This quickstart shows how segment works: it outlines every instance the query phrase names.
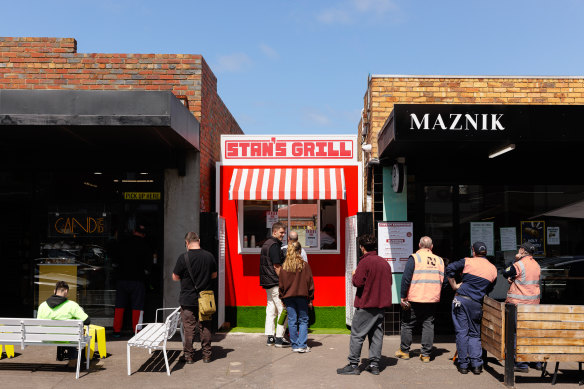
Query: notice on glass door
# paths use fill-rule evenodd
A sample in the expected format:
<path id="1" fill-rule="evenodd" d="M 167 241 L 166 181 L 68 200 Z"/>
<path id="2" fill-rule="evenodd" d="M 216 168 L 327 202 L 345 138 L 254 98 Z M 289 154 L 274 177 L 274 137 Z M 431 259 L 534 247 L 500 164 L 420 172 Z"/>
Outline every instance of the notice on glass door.
<path id="1" fill-rule="evenodd" d="M 409 257 L 413 252 L 413 223 L 409 222 L 378 222 L 378 255 L 388 261 L 394 273 L 403 272 L 407 261 Z"/>
<path id="2" fill-rule="evenodd" d="M 560 245 L 560 227 L 547 227 L 547 244 L 550 245 Z"/>
<path id="3" fill-rule="evenodd" d="M 272 225 L 277 222 L 278 222 L 278 214 L 277 212 L 273 212 L 269 211 L 267 212 L 266 213 L 266 227 L 269 229 L 271 229 Z"/>
<path id="4" fill-rule="evenodd" d="M 500 227 L 500 233 L 501 251 L 517 251 L 517 236 L 516 227 Z"/>
<path id="5" fill-rule="evenodd" d="M 470 233 L 471 239 L 470 244 L 472 250 L 472 243 L 479 241 L 485 243 L 487 246 L 487 256 L 494 256 L 494 222 L 470 222 Z"/>

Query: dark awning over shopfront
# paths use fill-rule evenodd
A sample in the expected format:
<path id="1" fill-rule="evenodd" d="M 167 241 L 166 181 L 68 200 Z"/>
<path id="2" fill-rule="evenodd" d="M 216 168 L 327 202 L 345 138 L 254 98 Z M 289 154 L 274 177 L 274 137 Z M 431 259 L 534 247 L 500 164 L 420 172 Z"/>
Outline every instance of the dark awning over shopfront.
<path id="1" fill-rule="evenodd" d="M 584 116 L 584 106 L 548 105 L 469 105 L 430 104 L 407 105 L 397 104 L 378 135 L 379 156 L 383 164 L 391 164 L 399 158 L 404 158 L 409 172 L 427 178 L 448 176 L 452 179 L 481 180 L 481 176 L 495 177 L 500 182 L 517 179 L 540 182 L 542 177 L 546 176 L 546 182 L 564 179 L 567 167 L 578 168 L 574 164 L 578 159 L 584 144 L 584 129 L 581 121 Z M 494 157 L 495 152 L 506 150 L 511 150 Z"/>
<path id="2" fill-rule="evenodd" d="M 199 123 L 189 110 L 169 91 L 138 91 L 22 90 L 0 90 L 0 158 L 4 164 L 14 167 L 35 165 L 41 169 L 45 166 L 66 165 L 72 169 L 100 165 L 105 168 L 117 166 L 122 163 L 127 167 L 134 165 L 142 167 L 152 166 L 181 168 L 184 153 L 188 150 L 199 149 Z"/>

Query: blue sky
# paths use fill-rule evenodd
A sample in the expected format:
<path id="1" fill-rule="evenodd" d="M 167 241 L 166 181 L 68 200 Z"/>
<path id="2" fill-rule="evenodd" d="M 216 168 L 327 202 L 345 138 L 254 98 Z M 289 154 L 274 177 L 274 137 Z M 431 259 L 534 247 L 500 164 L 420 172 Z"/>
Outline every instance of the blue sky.
<path id="1" fill-rule="evenodd" d="M 450 1 L 362 0 L 234 1 L 66 0 L 38 1 L 4 2 L 0 36 L 44 36 L 77 38 L 79 52 L 128 53 L 177 53 L 202 54 L 218 78 L 218 92 L 246 134 L 356 134 L 368 74 L 483 75 L 584 75 L 584 0 L 529 0 Z"/>

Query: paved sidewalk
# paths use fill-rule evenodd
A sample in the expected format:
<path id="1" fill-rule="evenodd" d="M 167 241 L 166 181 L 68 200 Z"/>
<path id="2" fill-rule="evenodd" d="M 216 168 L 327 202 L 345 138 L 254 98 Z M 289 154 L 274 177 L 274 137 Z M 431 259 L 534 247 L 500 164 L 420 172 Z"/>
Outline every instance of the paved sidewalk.
<path id="1" fill-rule="evenodd" d="M 75 380 L 75 371 L 66 367 L 66 362 L 55 361 L 56 347 L 29 347 L 22 351 L 16 346 L 16 358 L 0 360 L 0 385 L 7 388 L 94 388 L 98 389 L 129 388 L 250 388 L 383 388 L 387 387 L 448 389 L 465 387 L 482 388 L 503 388 L 503 367 L 491 359 L 489 367 L 479 376 L 459 374 L 451 361 L 455 348 L 454 343 L 435 343 L 435 358 L 431 363 L 423 364 L 416 356 L 406 361 L 397 359 L 392 356 L 399 346 L 399 336 L 384 337 L 382 367 L 381 375 L 375 377 L 364 370 L 360 376 L 340 376 L 335 371 L 347 363 L 349 335 L 308 335 L 312 352 L 305 354 L 292 353 L 290 348 L 265 347 L 265 336 L 258 334 L 216 334 L 214 338 L 213 348 L 214 360 L 207 365 L 201 362 L 200 344 L 196 344 L 198 362 L 192 365 L 185 365 L 179 358 L 182 348 L 178 337 L 169 344 L 169 356 L 172 375 L 167 377 L 161 353 L 150 355 L 143 349 L 132 349 L 132 376 L 126 376 L 126 341 L 108 339 L 107 351 L 112 355 L 102 360 L 92 361 L 89 373 L 82 371 L 79 380 Z M 531 371 L 526 374 L 517 374 L 516 387 L 523 389 L 542 388 L 551 389 L 550 377 L 540 378 L 540 372 Z M 578 387 L 577 363 L 562 363 L 558 383 L 554 388 Z M 367 340 L 361 357 L 367 358 Z"/>

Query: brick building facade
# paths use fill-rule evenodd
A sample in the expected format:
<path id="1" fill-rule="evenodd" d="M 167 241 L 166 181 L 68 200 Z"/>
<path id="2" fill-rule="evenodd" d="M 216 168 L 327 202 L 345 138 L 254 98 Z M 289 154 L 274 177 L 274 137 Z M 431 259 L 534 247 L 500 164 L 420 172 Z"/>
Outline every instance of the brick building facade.
<path id="1" fill-rule="evenodd" d="M 239 134 L 243 132 L 217 93 L 217 79 L 201 54 L 129 54 L 77 53 L 77 41 L 72 38 L 32 38 L 0 37 L 0 89 L 36 89 L 103 90 L 131 90 L 170 91 L 187 104 L 188 108 L 200 123 L 201 183 L 201 211 L 214 211 L 214 194 L 215 161 L 219 160 L 220 134 Z"/>

